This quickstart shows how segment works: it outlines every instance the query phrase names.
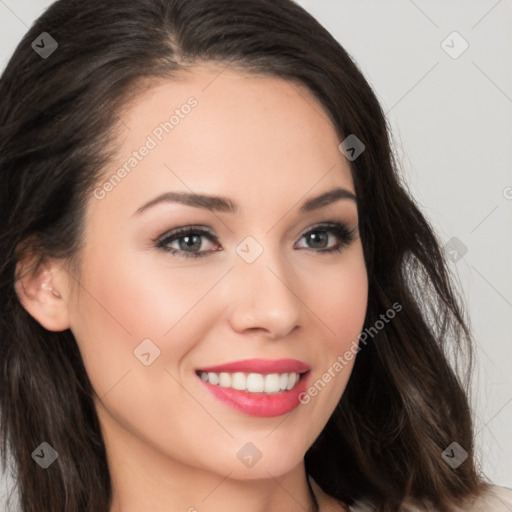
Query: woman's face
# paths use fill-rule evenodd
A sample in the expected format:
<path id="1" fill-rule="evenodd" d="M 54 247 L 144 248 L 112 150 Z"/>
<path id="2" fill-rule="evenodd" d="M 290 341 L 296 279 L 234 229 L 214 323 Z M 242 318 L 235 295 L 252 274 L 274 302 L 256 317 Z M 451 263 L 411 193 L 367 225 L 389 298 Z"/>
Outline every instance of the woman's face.
<path id="1" fill-rule="evenodd" d="M 97 410 L 110 454 L 119 458 L 137 456 L 164 464 L 186 465 L 241 479 L 281 475 L 302 463 L 304 454 L 321 431 L 341 397 L 352 369 L 353 359 L 340 366 L 338 357 L 352 348 L 363 325 L 367 301 L 367 277 L 359 235 L 357 210 L 348 162 L 337 147 L 341 142 L 323 109 L 308 90 L 277 78 L 251 76 L 232 71 L 199 67 L 181 80 L 161 82 L 121 112 L 120 149 L 89 199 L 79 282 L 68 305 L 70 326 L 78 344 L 95 393 Z M 334 190 L 342 191 L 312 203 L 312 199 Z M 315 392 L 307 392 L 318 381 Z"/>

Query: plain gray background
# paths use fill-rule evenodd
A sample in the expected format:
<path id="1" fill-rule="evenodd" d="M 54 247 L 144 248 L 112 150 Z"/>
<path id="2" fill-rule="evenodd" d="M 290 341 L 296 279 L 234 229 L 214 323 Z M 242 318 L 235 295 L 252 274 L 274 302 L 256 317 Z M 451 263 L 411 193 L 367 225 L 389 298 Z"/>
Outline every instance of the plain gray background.
<path id="1" fill-rule="evenodd" d="M 410 189 L 437 230 L 444 244 L 456 237 L 463 244 L 450 263 L 458 275 L 466 300 L 477 344 L 473 404 L 476 419 L 477 447 L 485 473 L 492 482 L 512 488 L 512 439 L 510 434 L 512 423 L 512 269 L 512 68 L 511 61 L 512 35 L 512 0 L 447 1 L 432 0 L 298 0 L 299 4 L 315 16 L 337 39 L 356 61 L 375 91 L 389 119 L 397 152 Z M 0 71 L 4 68 L 16 46 L 37 16 L 52 2 L 44 0 L 0 0 Z"/>

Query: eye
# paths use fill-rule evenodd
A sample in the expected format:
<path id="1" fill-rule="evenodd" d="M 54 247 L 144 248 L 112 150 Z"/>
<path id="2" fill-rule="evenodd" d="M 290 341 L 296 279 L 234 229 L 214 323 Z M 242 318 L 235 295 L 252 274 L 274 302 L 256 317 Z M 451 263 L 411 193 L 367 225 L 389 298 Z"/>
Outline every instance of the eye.
<path id="1" fill-rule="evenodd" d="M 191 226 L 184 228 L 180 228 L 166 234 L 160 239 L 156 241 L 156 247 L 160 248 L 173 254 L 179 257 L 202 257 L 208 255 L 211 250 L 205 250 L 204 246 L 209 244 L 204 244 L 202 239 L 206 238 L 211 242 L 216 242 L 217 238 L 209 231 L 202 228 L 196 228 Z M 221 249 L 217 248 L 212 250 L 216 251 Z"/>
<path id="2" fill-rule="evenodd" d="M 356 228 L 350 230 L 345 223 L 329 222 L 315 227 L 303 235 L 302 235 L 301 239 L 305 239 L 312 249 L 319 249 L 314 252 L 327 253 L 336 251 L 339 252 L 345 247 L 355 240 L 355 236 Z M 333 245 L 329 244 L 331 243 L 333 238 L 339 240 Z"/>

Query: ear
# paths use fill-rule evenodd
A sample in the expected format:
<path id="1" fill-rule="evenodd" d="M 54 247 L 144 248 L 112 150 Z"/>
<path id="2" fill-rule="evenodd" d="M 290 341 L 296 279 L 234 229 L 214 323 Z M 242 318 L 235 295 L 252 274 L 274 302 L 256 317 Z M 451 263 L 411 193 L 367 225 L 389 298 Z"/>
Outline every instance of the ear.
<path id="1" fill-rule="evenodd" d="M 66 271 L 55 261 L 51 260 L 39 264 L 34 268 L 26 258 L 19 261 L 16 268 L 16 280 L 15 287 L 19 300 L 28 313 L 46 329 L 50 331 L 62 331 L 70 327 L 67 298 Z"/>

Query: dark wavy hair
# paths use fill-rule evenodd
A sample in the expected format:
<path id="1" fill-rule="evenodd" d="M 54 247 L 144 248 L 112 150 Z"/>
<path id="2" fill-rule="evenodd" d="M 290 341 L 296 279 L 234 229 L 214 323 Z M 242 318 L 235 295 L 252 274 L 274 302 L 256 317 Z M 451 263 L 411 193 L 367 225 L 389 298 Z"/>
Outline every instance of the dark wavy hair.
<path id="1" fill-rule="evenodd" d="M 346 51 L 311 15 L 289 0 L 58 0 L 32 25 L 9 61 L 0 82 L 0 387 L 2 462 L 5 471 L 11 455 L 22 512 L 108 512 L 113 497 L 106 452 L 92 398 L 93 391 L 71 330 L 49 332 L 24 310 L 15 290 L 16 266 L 23 255 L 33 254 L 35 267 L 51 257 L 74 259 L 80 252 L 84 223 L 84 208 L 115 147 L 119 110 L 157 78 L 173 80 L 181 72 L 205 61 L 251 73 L 278 77 L 310 88 L 334 124 L 341 140 L 354 133 L 367 148 L 350 166 L 358 200 L 359 226 L 369 280 L 369 294 L 365 328 L 370 327 L 397 301 L 403 310 L 358 353 L 346 390 L 329 421 L 304 458 L 307 471 L 328 494 L 349 504 L 367 498 L 381 511 L 396 511 L 409 502 L 450 512 L 467 497 L 480 494 L 486 485 L 476 469 L 471 412 L 468 397 L 472 339 L 464 311 L 435 233 L 407 191 L 391 146 L 388 125 L 373 90 Z M 43 438 L 59 452 L 58 460 L 43 472 L 30 457 Z M 454 470 L 441 458 L 441 452 L 455 440 L 468 452 L 468 459 Z M 44 31 L 58 41 L 58 49 L 43 59 L 30 45 Z"/>

